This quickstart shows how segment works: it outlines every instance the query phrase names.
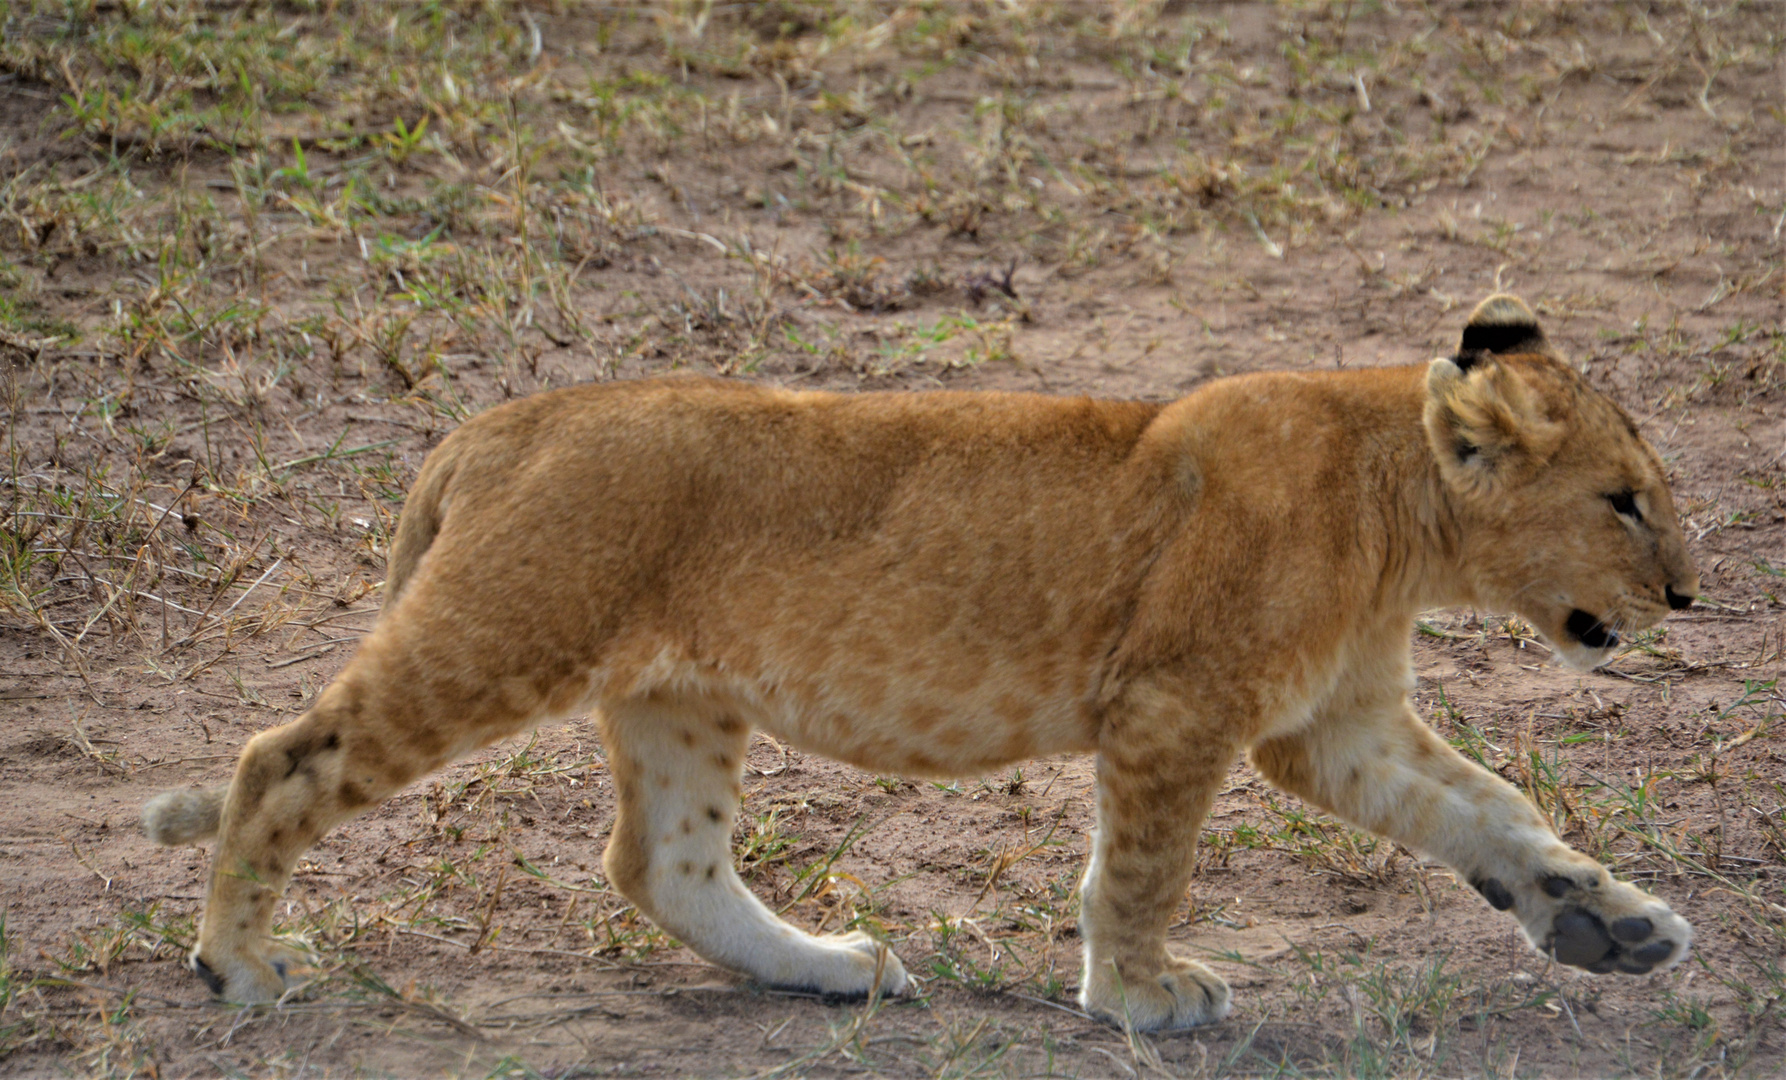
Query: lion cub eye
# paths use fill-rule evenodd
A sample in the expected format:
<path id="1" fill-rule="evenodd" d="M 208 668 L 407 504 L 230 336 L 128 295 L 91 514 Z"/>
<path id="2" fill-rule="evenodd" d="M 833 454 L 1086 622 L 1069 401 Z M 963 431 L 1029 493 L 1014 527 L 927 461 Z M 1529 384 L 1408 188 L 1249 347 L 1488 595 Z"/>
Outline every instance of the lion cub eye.
<path id="1" fill-rule="evenodd" d="M 1627 489 L 1606 496 L 1615 512 L 1641 523 L 1643 518 L 1635 502 L 1634 493 L 1631 489 Z"/>

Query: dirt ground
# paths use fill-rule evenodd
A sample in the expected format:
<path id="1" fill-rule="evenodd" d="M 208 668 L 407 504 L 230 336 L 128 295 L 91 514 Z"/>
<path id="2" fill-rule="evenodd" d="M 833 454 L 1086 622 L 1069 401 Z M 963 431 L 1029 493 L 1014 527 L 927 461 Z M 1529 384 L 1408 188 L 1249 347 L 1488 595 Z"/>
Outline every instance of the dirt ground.
<path id="1" fill-rule="evenodd" d="M 1774 1076 L 1786 1071 L 1786 773 L 1779 678 L 1786 639 L 1785 8 L 1773 2 L 812 3 L 615 5 L 533 2 L 13 2 L 0 9 L 0 373 L 6 408 L 0 515 L 0 1075 Z M 333 833 L 304 859 L 280 922 L 322 957 L 318 981 L 271 1009 L 218 1006 L 180 962 L 200 907 L 206 852 L 152 848 L 135 824 L 142 801 L 162 788 L 221 782 L 247 737 L 299 715 L 373 621 L 390 530 L 423 457 L 470 413 L 551 386 L 686 370 L 837 390 L 1009 389 L 1163 400 L 1227 373 L 1422 362 L 1453 347 L 1470 305 L 1497 288 L 1522 293 L 1591 381 L 1619 398 L 1668 461 L 1705 597 L 1589 676 L 1561 669 L 1519 621 L 1471 611 L 1431 612 L 1416 639 L 1419 708 L 1453 744 L 1526 789 L 1572 843 L 1661 895 L 1697 927 L 1695 955 L 1675 972 L 1635 979 L 1558 969 L 1449 872 L 1325 819 L 1237 767 L 1211 819 L 1173 947 L 1211 963 L 1235 988 L 1234 1015 L 1195 1032 L 1130 1037 L 1078 1013 L 1075 887 L 1091 822 L 1091 762 L 1061 758 L 945 785 L 863 773 L 760 740 L 751 753 L 737 852 L 751 887 L 805 928 L 868 927 L 891 942 L 919 981 L 915 996 L 867 1005 L 775 993 L 697 961 L 610 891 L 599 870 L 613 793 L 592 722 L 583 719 L 473 756 Z"/>

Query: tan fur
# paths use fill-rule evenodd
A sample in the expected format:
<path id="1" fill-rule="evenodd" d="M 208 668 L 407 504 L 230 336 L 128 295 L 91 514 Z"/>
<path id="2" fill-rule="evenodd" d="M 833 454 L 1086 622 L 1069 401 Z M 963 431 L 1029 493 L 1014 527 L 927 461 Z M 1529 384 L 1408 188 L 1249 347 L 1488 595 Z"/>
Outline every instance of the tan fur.
<path id="1" fill-rule="evenodd" d="M 1519 340 L 1507 354 L 1473 352 L 1418 368 L 1246 376 L 1218 381 L 1171 405 L 964 393 L 829 395 L 689 378 L 570 388 L 506 405 L 470 421 L 429 457 L 393 543 L 385 613 L 349 665 L 301 719 L 251 740 L 220 808 L 219 841 L 194 966 L 232 1001 L 276 998 L 294 975 L 268 938 L 273 908 L 299 855 L 329 828 L 459 756 L 557 716 L 598 714 L 619 794 L 606 870 L 614 885 L 700 954 L 772 984 L 851 994 L 904 987 L 900 962 L 868 937 L 814 938 L 782 923 L 738 881 L 728 848 L 750 730 L 880 772 L 960 776 L 1063 750 L 1097 753 L 1099 823 L 1083 888 L 1084 1004 L 1096 1014 L 1143 1029 L 1201 1023 L 1226 1013 L 1229 989 L 1210 969 L 1166 952 L 1165 931 L 1188 886 L 1195 838 L 1225 771 L 1242 751 L 1274 782 L 1339 815 L 1444 860 L 1519 919 L 1534 944 L 1578 951 L 1582 925 L 1614 927 L 1621 944 L 1575 962 L 1635 971 L 1679 962 L 1691 932 L 1669 909 L 1566 847 L 1515 789 L 1457 756 L 1409 708 L 1411 622 L 1421 609 L 1462 604 L 1521 613 L 1569 663 L 1590 667 L 1608 656 L 1567 629 L 1577 608 L 1613 630 L 1650 626 L 1697 587 L 1658 460 L 1621 410 L 1555 357 L 1523 303 L 1496 296 L 1471 323 L 1478 341 Z M 185 793 L 149 805 L 149 832 L 166 843 L 196 838 L 206 816 Z M 1629 490 L 1643 520 L 1616 513 L 1607 498 Z"/>

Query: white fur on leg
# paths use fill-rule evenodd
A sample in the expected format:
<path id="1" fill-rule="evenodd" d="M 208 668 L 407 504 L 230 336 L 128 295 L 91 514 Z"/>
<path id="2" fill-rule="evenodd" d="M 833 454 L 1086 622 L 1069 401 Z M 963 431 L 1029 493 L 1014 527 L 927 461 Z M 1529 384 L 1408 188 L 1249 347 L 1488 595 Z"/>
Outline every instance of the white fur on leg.
<path id="1" fill-rule="evenodd" d="M 821 937 L 802 932 L 776 916 L 741 882 L 731 863 L 730 838 L 737 807 L 736 784 L 748 733 L 741 723 L 729 720 L 723 729 L 704 719 L 663 708 L 628 707 L 608 710 L 609 726 L 636 767 L 633 798 L 644 820 L 635 826 L 644 836 L 649 854 L 640 906 L 666 929 L 707 960 L 745 973 L 769 986 L 854 996 L 873 992 L 878 972 L 880 993 L 900 994 L 906 986 L 905 968 L 891 951 L 863 932 Z"/>

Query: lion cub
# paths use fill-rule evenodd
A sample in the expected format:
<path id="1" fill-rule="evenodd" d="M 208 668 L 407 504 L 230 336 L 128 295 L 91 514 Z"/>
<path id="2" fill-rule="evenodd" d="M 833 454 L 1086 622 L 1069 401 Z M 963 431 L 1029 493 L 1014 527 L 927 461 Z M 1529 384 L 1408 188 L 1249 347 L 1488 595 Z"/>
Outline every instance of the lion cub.
<path id="1" fill-rule="evenodd" d="M 1692 934 L 1670 908 L 1567 847 L 1514 787 L 1460 757 L 1411 710 L 1410 634 L 1417 611 L 1454 604 L 1519 613 L 1569 665 L 1592 669 L 1631 631 L 1689 604 L 1698 587 L 1659 460 L 1624 412 L 1562 362 L 1520 300 L 1494 295 L 1472 314 L 1457 354 L 1422 367 L 1230 377 L 1169 405 L 987 393 L 826 394 L 690 378 L 570 387 L 492 409 L 463 426 L 428 458 L 392 546 L 384 612 L 352 660 L 303 717 L 251 740 L 227 789 L 164 793 L 144 809 L 147 832 L 165 845 L 218 837 L 193 969 L 229 1001 L 274 1000 L 296 976 L 295 954 L 269 938 L 274 908 L 300 855 L 329 829 L 454 759 L 551 718 L 596 714 L 619 796 L 604 869 L 616 889 L 703 957 L 771 985 L 841 994 L 900 993 L 908 981 L 900 961 L 868 935 L 812 936 L 780 920 L 739 881 L 729 849 L 752 729 L 876 772 L 960 776 L 1063 750 L 1097 753 L 1097 826 L 1082 887 L 1080 1000 L 1093 1014 L 1144 1030 L 1207 1023 L 1229 1011 L 1229 988 L 1211 969 L 1166 950 L 1166 927 L 1188 888 L 1199 827 L 1230 764 L 1243 751 L 1271 782 L 1340 817 L 1447 863 L 1557 960 L 1596 972 L 1643 973 L 1680 962 Z"/>

